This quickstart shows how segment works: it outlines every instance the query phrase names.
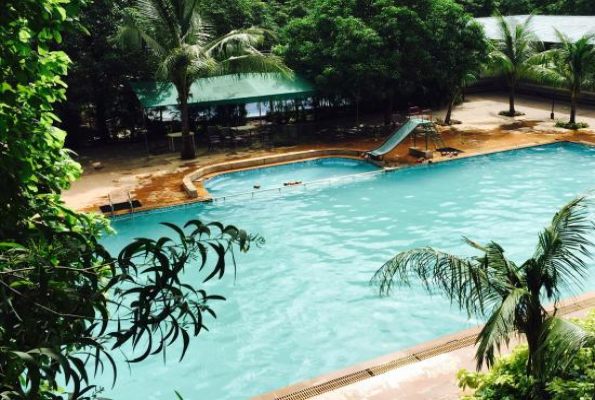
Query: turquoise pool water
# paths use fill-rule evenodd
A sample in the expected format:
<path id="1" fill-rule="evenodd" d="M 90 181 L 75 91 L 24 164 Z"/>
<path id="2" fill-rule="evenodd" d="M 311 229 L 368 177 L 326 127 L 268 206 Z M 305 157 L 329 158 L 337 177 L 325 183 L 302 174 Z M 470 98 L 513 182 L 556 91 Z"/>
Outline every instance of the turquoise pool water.
<path id="1" fill-rule="evenodd" d="M 271 188 L 284 187 L 284 183 L 291 182 L 309 182 L 379 170 L 379 168 L 370 163 L 358 160 L 345 158 L 323 158 L 269 167 L 222 174 L 206 181 L 204 185 L 213 198 L 233 194 L 257 191 L 263 191 Z M 254 188 L 259 185 L 259 189 Z"/>
<path id="2" fill-rule="evenodd" d="M 551 218 L 558 207 L 577 194 L 595 186 L 595 150 L 577 145 L 559 144 L 412 168 L 333 184 L 294 189 L 256 199 L 178 208 L 166 212 L 138 215 L 134 219 L 113 221 L 119 235 L 106 239 L 107 246 L 115 251 L 136 236 L 156 236 L 167 232 L 157 222 L 166 221 L 182 224 L 192 218 L 224 221 L 261 234 L 267 239 L 266 245 L 240 257 L 237 282 L 232 277 L 208 286 L 209 292 L 226 295 L 229 301 L 216 305 L 219 319 L 207 321 L 210 330 L 194 340 L 183 362 L 177 363 L 178 349 L 170 349 L 166 365 L 158 356 L 133 366 L 130 373 L 122 362 L 117 386 L 103 395 L 115 399 L 172 399 L 174 388 L 189 399 L 243 399 L 382 355 L 475 325 L 440 296 L 430 296 L 418 287 L 401 291 L 391 298 L 379 298 L 368 282 L 375 270 L 398 251 L 419 246 L 430 246 L 460 254 L 472 254 L 459 238 L 464 235 L 481 242 L 495 240 L 504 247 L 511 258 L 520 260 L 533 252 L 537 233 Z M 188 282 L 199 282 L 196 271 L 188 271 Z M 585 284 L 585 290 L 595 288 L 595 280 L 592 276 Z M 243 172 L 245 180 L 263 171 Z"/>

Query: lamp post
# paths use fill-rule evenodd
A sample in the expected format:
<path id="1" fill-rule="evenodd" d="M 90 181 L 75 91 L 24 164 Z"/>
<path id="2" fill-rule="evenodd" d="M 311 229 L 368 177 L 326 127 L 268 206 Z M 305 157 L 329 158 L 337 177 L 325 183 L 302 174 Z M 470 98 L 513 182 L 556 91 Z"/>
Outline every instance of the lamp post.
<path id="1" fill-rule="evenodd" d="M 555 119 L 554 109 L 555 105 L 555 100 L 556 99 L 552 98 L 552 105 L 550 117 L 552 121 L 553 120 Z"/>

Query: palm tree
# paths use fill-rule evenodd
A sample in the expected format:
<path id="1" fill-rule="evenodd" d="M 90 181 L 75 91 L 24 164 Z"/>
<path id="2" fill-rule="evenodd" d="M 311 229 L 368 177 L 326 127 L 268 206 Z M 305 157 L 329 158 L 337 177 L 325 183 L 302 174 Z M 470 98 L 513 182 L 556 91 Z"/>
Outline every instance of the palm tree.
<path id="1" fill-rule="evenodd" d="M 543 299 L 553 303 L 556 310 L 560 295 L 560 289 L 577 288 L 588 271 L 585 259 L 590 258 L 589 248 L 592 244 L 587 235 L 594 227 L 588 219 L 588 201 L 586 196 L 579 196 L 568 203 L 553 217 L 551 224 L 539 234 L 537 247 L 532 257 L 520 265 L 506 258 L 502 247 L 493 241 L 484 246 L 465 238 L 465 242 L 483 254 L 478 256 L 463 258 L 429 248 L 414 249 L 400 253 L 386 263 L 377 271 L 372 280 L 378 286 L 382 295 L 390 294 L 395 284 L 408 286 L 413 278 L 418 278 L 427 290 L 437 287 L 452 301 L 472 315 L 488 319 L 477 339 L 476 361 L 479 370 L 485 362 L 489 366 L 493 365 L 495 352 L 503 343 L 507 343 L 512 334 L 517 333 L 526 337 L 529 348 L 528 374 L 539 378 L 539 362 L 540 334 L 549 315 L 542 303 Z"/>
<path id="2" fill-rule="evenodd" d="M 536 37 L 530 28 L 532 16 L 528 17 L 523 23 L 513 24 L 508 22 L 503 16 L 499 15 L 499 27 L 501 38 L 492 43 L 492 48 L 489 55 L 489 68 L 492 72 L 505 77 L 509 92 L 509 109 L 507 113 L 508 117 L 517 115 L 515 107 L 515 94 L 520 79 L 524 77 L 533 77 L 533 68 L 537 61 L 538 50 L 541 45 Z"/>
<path id="3" fill-rule="evenodd" d="M 177 90 L 182 126 L 182 144 L 181 155 L 183 159 L 190 159 L 196 156 L 194 141 L 190 134 L 189 126 L 188 103 L 191 85 L 198 79 L 247 72 L 263 73 L 268 72 L 276 72 L 291 76 L 291 72 L 278 57 L 258 51 L 258 47 L 262 45 L 266 35 L 265 31 L 254 27 L 230 32 L 222 37 L 214 38 L 210 35 L 211 30 L 208 24 L 202 19 L 197 10 L 198 0 L 137 0 L 136 5 L 129 10 L 118 34 L 118 39 L 123 43 L 140 46 L 146 45 L 156 57 L 158 66 L 155 73 L 159 80 L 171 82 Z"/>
<path id="4" fill-rule="evenodd" d="M 538 74 L 542 80 L 557 86 L 562 86 L 568 89 L 571 95 L 571 105 L 570 124 L 576 124 L 577 99 L 585 85 L 593 85 L 595 82 L 595 46 L 592 44 L 595 39 L 595 35 L 585 35 L 573 43 L 567 36 L 557 30 L 556 33 L 560 41 L 560 46 L 547 51 L 542 54 L 543 63 L 538 70 Z"/>

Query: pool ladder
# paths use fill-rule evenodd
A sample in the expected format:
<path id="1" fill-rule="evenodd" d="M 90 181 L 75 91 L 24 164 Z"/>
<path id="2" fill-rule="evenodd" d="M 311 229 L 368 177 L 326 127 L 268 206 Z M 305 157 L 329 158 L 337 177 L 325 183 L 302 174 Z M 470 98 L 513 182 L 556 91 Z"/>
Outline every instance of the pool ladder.
<path id="1" fill-rule="evenodd" d="M 130 209 L 130 213 L 133 214 L 134 212 L 134 205 L 130 191 L 125 191 Z M 108 198 L 112 217 L 115 213 L 115 209 L 114 202 L 112 197 L 112 193 L 108 193 Z"/>

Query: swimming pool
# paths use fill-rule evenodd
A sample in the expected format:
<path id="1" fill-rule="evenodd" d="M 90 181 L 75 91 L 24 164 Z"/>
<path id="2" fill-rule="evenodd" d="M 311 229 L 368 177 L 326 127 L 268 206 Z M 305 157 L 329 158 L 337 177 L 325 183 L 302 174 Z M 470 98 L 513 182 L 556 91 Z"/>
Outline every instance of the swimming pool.
<path id="1" fill-rule="evenodd" d="M 397 293 L 393 298 L 380 298 L 368 284 L 372 275 L 382 263 L 400 250 L 428 245 L 459 254 L 470 254 L 470 249 L 459 240 L 464 235 L 481 242 L 495 240 L 504 246 L 509 257 L 519 260 L 533 253 L 537 234 L 561 205 L 577 194 L 595 186 L 595 150 L 581 145 L 558 144 L 410 168 L 348 181 L 287 191 L 256 199 L 176 208 L 166 212 L 137 215 L 132 219 L 113 221 L 119 235 L 105 239 L 107 246 L 114 251 L 136 236 L 155 236 L 168 232 L 157 223 L 167 221 L 181 224 L 192 218 L 224 221 L 263 235 L 268 241 L 262 249 L 254 249 L 240 257 L 237 282 L 231 278 L 209 285 L 208 290 L 228 297 L 228 301 L 215 306 L 219 319 L 206 322 L 210 330 L 193 341 L 183 362 L 178 363 L 176 349 L 168 350 L 168 361 L 165 365 L 159 356 L 132 366 L 132 374 L 123 363 L 116 388 L 105 392 L 103 396 L 119 400 L 136 399 L 172 399 L 174 389 L 189 399 L 243 399 L 467 328 L 480 322 L 469 320 L 440 296 L 429 296 L 417 286 Z M 585 282 L 585 289 L 595 289 L 595 276 Z M 197 276 L 190 270 L 188 280 Z M 103 381 L 109 388 L 109 376 Z"/>
<path id="2" fill-rule="evenodd" d="M 256 191 L 265 191 L 272 188 L 284 187 L 284 183 L 295 182 L 305 183 L 367 172 L 378 171 L 378 167 L 370 163 L 355 159 L 334 157 L 316 159 L 268 167 L 221 174 L 207 180 L 204 185 L 211 196 L 215 198 L 228 195 Z"/>

